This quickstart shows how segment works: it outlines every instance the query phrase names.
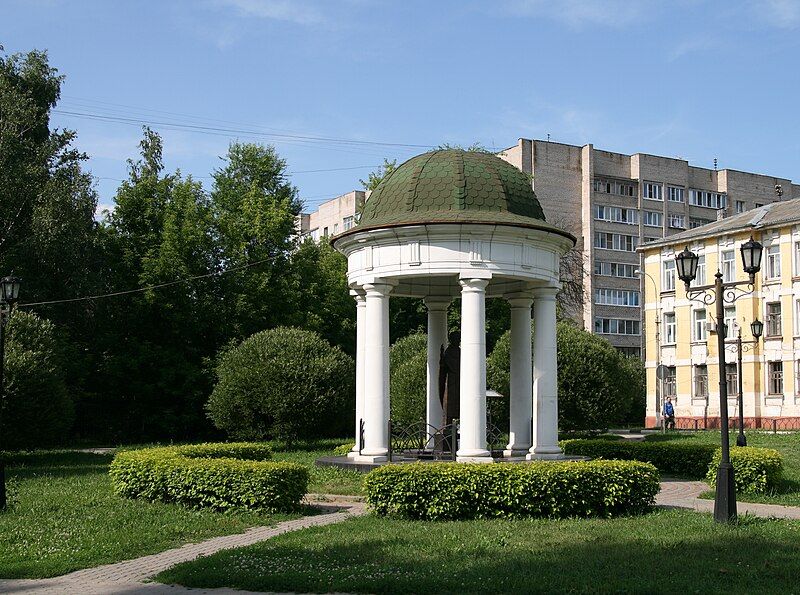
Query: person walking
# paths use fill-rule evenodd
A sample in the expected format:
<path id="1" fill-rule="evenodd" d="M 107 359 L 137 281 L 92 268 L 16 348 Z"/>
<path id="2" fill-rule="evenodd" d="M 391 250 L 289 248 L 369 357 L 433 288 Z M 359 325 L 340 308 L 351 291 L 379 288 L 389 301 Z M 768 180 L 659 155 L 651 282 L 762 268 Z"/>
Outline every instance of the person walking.
<path id="1" fill-rule="evenodd" d="M 667 397 L 663 410 L 663 414 L 665 422 L 665 427 L 668 429 L 675 429 L 675 413 L 673 405 L 671 401 L 671 397 Z"/>

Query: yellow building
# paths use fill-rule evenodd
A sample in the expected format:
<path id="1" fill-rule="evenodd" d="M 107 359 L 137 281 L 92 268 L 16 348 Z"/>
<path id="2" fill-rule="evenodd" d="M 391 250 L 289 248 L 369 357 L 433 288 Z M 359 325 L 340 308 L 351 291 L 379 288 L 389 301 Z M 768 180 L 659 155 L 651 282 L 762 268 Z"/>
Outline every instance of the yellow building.
<path id="1" fill-rule="evenodd" d="M 692 286 L 711 284 L 717 271 L 722 273 L 723 281 L 746 280 L 748 276 L 743 269 L 740 248 L 751 236 L 763 244 L 761 271 L 757 273 L 753 292 L 746 295 L 746 285 L 734 303 L 725 303 L 726 337 L 726 374 L 729 416 L 734 419 L 738 416 L 738 376 L 736 336 L 739 331 L 745 344 L 742 361 L 743 408 L 746 427 L 800 428 L 800 285 L 800 198 L 764 206 L 644 245 L 640 249 L 644 263 L 644 324 L 647 379 L 647 425 L 658 425 L 664 399 L 669 396 L 674 403 L 678 427 L 719 427 L 719 386 L 716 305 L 688 299 L 684 283 L 678 279 L 675 268 L 675 255 L 686 247 L 700 256 L 697 277 Z M 763 338 L 753 345 L 750 325 L 756 318 L 764 323 Z"/>

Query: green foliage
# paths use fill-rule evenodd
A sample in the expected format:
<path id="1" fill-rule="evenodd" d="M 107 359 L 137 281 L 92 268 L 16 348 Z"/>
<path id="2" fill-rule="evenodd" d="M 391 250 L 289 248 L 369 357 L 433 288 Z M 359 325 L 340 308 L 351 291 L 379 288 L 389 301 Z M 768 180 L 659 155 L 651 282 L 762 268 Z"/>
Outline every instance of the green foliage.
<path id="1" fill-rule="evenodd" d="M 342 444 L 334 448 L 333 453 L 336 456 L 345 456 L 354 449 L 355 443 L 348 443 Z"/>
<path id="2" fill-rule="evenodd" d="M 215 425 L 237 439 L 256 440 L 275 438 L 290 441 L 313 437 L 340 436 L 348 431 L 353 418 L 354 361 L 337 347 L 333 347 L 314 332 L 288 327 L 280 327 L 257 333 L 223 354 L 216 369 L 218 381 L 207 404 L 208 413 Z"/>
<path id="3" fill-rule="evenodd" d="M 626 461 L 593 461 L 589 462 L 541 462 L 526 464 L 500 464 L 490 465 L 445 463 L 433 465 L 420 464 L 382 467 L 370 472 L 364 480 L 367 501 L 377 514 L 424 520 L 453 520 L 500 517 L 540 517 L 559 518 L 597 516 L 605 517 L 646 512 L 652 508 L 659 486 L 659 474 L 655 467 L 645 463 Z"/>
<path id="4" fill-rule="evenodd" d="M 710 444 L 704 444 L 680 442 L 654 442 L 621 440 L 621 441 L 574 439 L 561 441 L 560 444 L 565 454 L 585 456 L 598 459 L 643 461 L 655 465 L 662 473 L 695 478 L 704 478 L 717 446 Z"/>
<path id="5" fill-rule="evenodd" d="M 778 487 L 783 478 L 783 458 L 777 450 L 769 448 L 745 447 L 738 447 L 730 449 L 730 459 L 734 469 L 734 478 L 737 492 L 747 492 L 757 494 L 763 494 Z M 706 475 L 706 480 L 713 489 L 716 485 L 717 470 L 721 460 L 721 449 L 716 449 Z"/>
<path id="6" fill-rule="evenodd" d="M 151 501 L 174 502 L 193 507 L 221 510 L 233 508 L 274 511 L 289 511 L 295 509 L 306 492 L 308 481 L 308 471 L 304 466 L 287 462 L 271 462 L 271 450 L 265 445 L 242 443 L 226 444 L 222 443 L 123 451 L 116 455 L 109 470 L 114 491 L 124 497 L 145 499 Z"/>
<path id="7" fill-rule="evenodd" d="M 405 424 L 413 423 L 425 419 L 427 380 L 427 335 L 420 333 L 415 333 L 400 339 L 391 346 L 389 355 L 390 365 L 390 394 L 391 416 L 392 420 Z"/>
<path id="8" fill-rule="evenodd" d="M 606 428 L 613 424 L 625 421 L 631 414 L 632 404 L 644 394 L 644 368 L 612 347 L 608 341 L 581 329 L 566 320 L 557 324 L 559 420 L 559 428 L 565 431 Z M 487 360 L 487 385 L 507 397 L 510 391 L 510 332 L 505 332 L 497 342 Z M 505 412 L 499 411 L 499 418 Z"/>
<path id="9" fill-rule="evenodd" d="M 73 417 L 73 404 L 63 377 L 65 347 L 52 322 L 41 318 L 32 313 L 16 310 L 5 328 L 7 333 L 5 361 L 5 371 L 0 439 L 4 448 L 15 449 L 47 446 L 65 441 L 71 428 Z"/>
<path id="10" fill-rule="evenodd" d="M 622 372 L 626 380 L 624 386 L 624 390 L 630 394 L 630 406 L 623 420 L 627 424 L 637 424 L 644 427 L 646 407 L 646 377 L 644 363 L 641 358 L 634 356 L 621 356 L 621 364 Z"/>
<path id="11" fill-rule="evenodd" d="M 389 161 L 388 159 L 384 158 L 383 164 L 376 170 L 369 173 L 367 180 L 359 180 L 364 190 L 369 191 L 375 190 L 379 184 L 397 168 L 397 161 L 396 159 Z M 360 214 L 363 205 L 358 205 L 357 209 Z"/>

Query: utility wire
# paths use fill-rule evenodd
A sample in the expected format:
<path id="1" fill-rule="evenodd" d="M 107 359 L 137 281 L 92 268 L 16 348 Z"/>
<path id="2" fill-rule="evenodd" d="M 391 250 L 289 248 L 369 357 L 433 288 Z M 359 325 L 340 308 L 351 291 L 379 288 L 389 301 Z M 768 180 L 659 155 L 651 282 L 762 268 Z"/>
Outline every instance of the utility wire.
<path id="1" fill-rule="evenodd" d="M 87 301 L 133 294 L 176 285 L 214 276 L 219 276 L 228 273 L 246 269 L 275 259 L 277 257 L 270 257 L 242 265 L 220 271 L 199 275 L 160 284 L 152 285 L 134 289 L 104 294 L 74 298 L 20 304 L 16 307 L 28 307 Z"/>

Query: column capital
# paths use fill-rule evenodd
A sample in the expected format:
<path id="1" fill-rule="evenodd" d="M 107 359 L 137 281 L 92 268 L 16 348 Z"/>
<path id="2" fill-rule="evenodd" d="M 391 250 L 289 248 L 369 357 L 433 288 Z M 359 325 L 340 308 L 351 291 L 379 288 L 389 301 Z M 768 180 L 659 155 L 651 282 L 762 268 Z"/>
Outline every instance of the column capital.
<path id="1" fill-rule="evenodd" d="M 458 280 L 462 288 L 462 292 L 484 292 L 490 280 L 489 279 L 475 278 L 466 278 Z"/>
<path id="2" fill-rule="evenodd" d="M 422 299 L 426 307 L 430 311 L 442 311 L 447 310 L 449 306 L 452 301 L 452 298 L 448 296 L 429 296 Z"/>
<path id="3" fill-rule="evenodd" d="M 366 283 L 362 286 L 365 291 L 367 297 L 388 297 L 394 287 L 394 285 L 388 282 L 382 281 L 374 281 L 376 282 Z"/>
<path id="4" fill-rule="evenodd" d="M 523 309 L 530 309 L 533 302 L 533 294 L 530 292 L 516 292 L 518 293 L 506 294 L 504 297 L 512 309 L 522 308 Z"/>
<path id="5" fill-rule="evenodd" d="M 555 300 L 560 288 L 551 286 L 547 286 L 545 287 L 538 287 L 533 289 L 532 291 L 534 299 L 539 300 Z"/>
<path id="6" fill-rule="evenodd" d="M 365 304 L 366 293 L 363 289 L 359 287 L 360 288 L 350 288 L 349 294 L 352 296 L 359 306 Z"/>

